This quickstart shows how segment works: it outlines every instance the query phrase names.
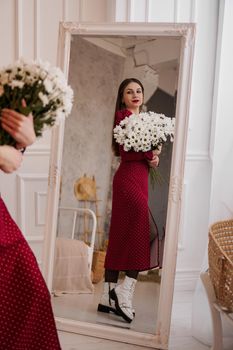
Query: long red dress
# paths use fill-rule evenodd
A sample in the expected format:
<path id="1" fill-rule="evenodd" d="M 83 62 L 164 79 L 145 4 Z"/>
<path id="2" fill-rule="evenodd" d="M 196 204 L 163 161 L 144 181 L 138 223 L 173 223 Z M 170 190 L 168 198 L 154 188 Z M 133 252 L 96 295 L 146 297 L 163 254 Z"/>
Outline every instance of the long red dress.
<path id="1" fill-rule="evenodd" d="M 35 258 L 28 244 L 17 226 L 10 216 L 4 203 L 0 197 L 0 350 L 61 350 L 60 346 L 50 301 L 50 295 L 40 271 Z"/>
<path id="2" fill-rule="evenodd" d="M 148 175 L 149 171 L 148 160 L 151 160 L 153 156 L 152 151 L 144 152 L 124 151 L 122 146 L 120 146 L 121 163 L 115 174 L 113 181 L 112 213 L 110 226 L 109 239 L 105 262 L 105 269 L 122 271 L 131 270 L 144 271 L 159 266 L 158 233 L 156 225 L 148 206 Z M 126 116 L 130 116 L 132 113 L 126 109 L 116 112 L 115 125 L 118 125 Z"/>

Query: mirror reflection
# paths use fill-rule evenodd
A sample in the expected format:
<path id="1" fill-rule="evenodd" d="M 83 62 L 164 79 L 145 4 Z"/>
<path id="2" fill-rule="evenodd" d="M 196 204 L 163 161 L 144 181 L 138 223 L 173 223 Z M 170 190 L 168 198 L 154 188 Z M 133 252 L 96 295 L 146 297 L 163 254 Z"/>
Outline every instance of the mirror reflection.
<path id="1" fill-rule="evenodd" d="M 53 308 L 56 316 L 87 322 L 112 325 L 147 333 L 154 333 L 160 289 L 160 282 L 162 271 L 162 260 L 166 230 L 166 218 L 172 150 L 172 143 L 168 141 L 163 144 L 161 153 L 157 152 L 156 165 L 151 163 L 154 155 L 150 152 L 138 152 L 135 159 L 128 159 L 134 152 L 125 152 L 121 150 L 121 158 L 112 152 L 112 130 L 117 121 L 115 110 L 117 96 L 120 104 L 120 118 L 143 111 L 151 111 L 175 118 L 175 108 L 181 39 L 177 37 L 98 36 L 88 37 L 75 34 L 72 38 L 69 71 L 69 83 L 74 90 L 75 99 L 72 112 L 66 122 L 65 128 L 57 237 L 56 242 L 53 287 Z M 158 166 L 159 177 L 154 186 L 148 177 L 148 166 Z M 121 82 L 132 77 L 137 79 L 124 84 L 121 95 L 116 95 Z M 106 259 L 106 272 L 103 266 Z"/>

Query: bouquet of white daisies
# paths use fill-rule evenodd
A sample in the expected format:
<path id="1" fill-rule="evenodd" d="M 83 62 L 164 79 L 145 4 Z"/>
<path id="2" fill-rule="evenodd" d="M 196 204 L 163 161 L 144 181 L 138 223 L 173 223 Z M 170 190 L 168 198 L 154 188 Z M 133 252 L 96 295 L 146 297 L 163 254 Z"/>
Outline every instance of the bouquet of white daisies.
<path id="1" fill-rule="evenodd" d="M 128 117 L 125 118 L 114 128 L 113 133 L 116 142 L 123 146 L 123 148 L 126 152 L 132 150 L 136 152 L 142 151 L 143 152 L 159 149 L 159 146 L 166 142 L 169 137 L 171 143 L 174 138 L 175 118 L 171 118 L 167 117 L 163 114 L 159 114 L 154 112 L 146 112 L 137 114 L 132 114 Z M 161 183 L 162 179 L 160 173 L 151 167 L 150 171 L 150 175 L 152 183 L 159 182 Z"/>
<path id="2" fill-rule="evenodd" d="M 0 70 L 0 113 L 3 108 L 13 109 L 27 116 L 32 112 L 36 136 L 41 136 L 45 126 L 51 126 L 65 116 L 68 116 L 71 111 L 73 100 L 73 90 L 68 85 L 64 75 L 59 68 L 50 66 L 49 62 L 35 61 L 26 61 L 22 59 Z M 14 145 L 15 141 L 6 131 L 2 129 L 0 124 L 0 145 Z"/>
<path id="3" fill-rule="evenodd" d="M 141 151 L 145 152 L 150 150 L 157 149 L 159 145 L 163 144 L 169 136 L 171 141 L 173 141 L 174 135 L 175 118 L 169 118 L 162 114 L 158 114 L 154 112 L 144 112 L 146 113 L 133 114 L 123 119 L 120 124 L 115 127 L 113 131 L 116 142 L 123 146 L 124 150 L 128 151 L 132 150 L 137 152 Z"/>

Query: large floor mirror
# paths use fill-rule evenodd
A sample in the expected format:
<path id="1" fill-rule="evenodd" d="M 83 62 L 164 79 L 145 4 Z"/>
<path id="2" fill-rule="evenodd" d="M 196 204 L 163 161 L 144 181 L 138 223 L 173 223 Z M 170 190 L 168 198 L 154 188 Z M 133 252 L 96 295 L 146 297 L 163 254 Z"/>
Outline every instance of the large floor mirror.
<path id="1" fill-rule="evenodd" d="M 74 91 L 74 103 L 71 115 L 58 126 L 53 129 L 48 192 L 48 205 L 45 235 L 45 263 L 44 274 L 52 296 L 52 302 L 58 329 L 161 349 L 167 349 L 169 333 L 181 209 L 181 202 L 189 106 L 195 25 L 191 24 L 155 24 L 125 23 L 107 24 L 61 23 L 59 37 L 58 64 L 65 73 L 69 83 Z M 134 301 L 136 312 L 133 322 L 129 324 L 114 314 L 97 313 L 97 309 L 102 287 L 102 267 L 108 238 L 108 233 L 111 214 L 112 188 L 112 179 L 120 160 L 114 156 L 111 149 L 112 130 L 117 89 L 122 79 L 135 77 L 144 83 L 145 93 L 143 107 L 145 111 L 152 111 L 176 118 L 174 143 L 165 142 L 160 157 L 160 175 L 162 180 L 153 185 L 149 182 L 149 206 L 157 224 L 160 250 L 160 265 L 156 268 L 139 274 Z"/>

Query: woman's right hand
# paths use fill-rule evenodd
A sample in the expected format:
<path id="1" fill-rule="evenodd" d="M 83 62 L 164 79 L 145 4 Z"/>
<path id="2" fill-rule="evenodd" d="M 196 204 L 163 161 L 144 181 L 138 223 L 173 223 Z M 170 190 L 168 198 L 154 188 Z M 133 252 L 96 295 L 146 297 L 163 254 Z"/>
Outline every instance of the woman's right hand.
<path id="1" fill-rule="evenodd" d="M 19 168 L 21 164 L 22 160 L 22 153 L 13 147 L 12 146 L 4 145 L 2 146 L 0 146 L 0 169 L 6 173 L 11 173 Z"/>
<path id="2" fill-rule="evenodd" d="M 1 116 L 1 120 L 2 128 L 6 131 L 15 139 L 16 143 L 16 148 L 21 149 L 19 148 L 24 148 L 32 144 L 36 139 L 35 131 L 34 130 L 33 117 L 32 115 L 26 116 L 13 110 L 4 108 L 2 111 Z"/>

